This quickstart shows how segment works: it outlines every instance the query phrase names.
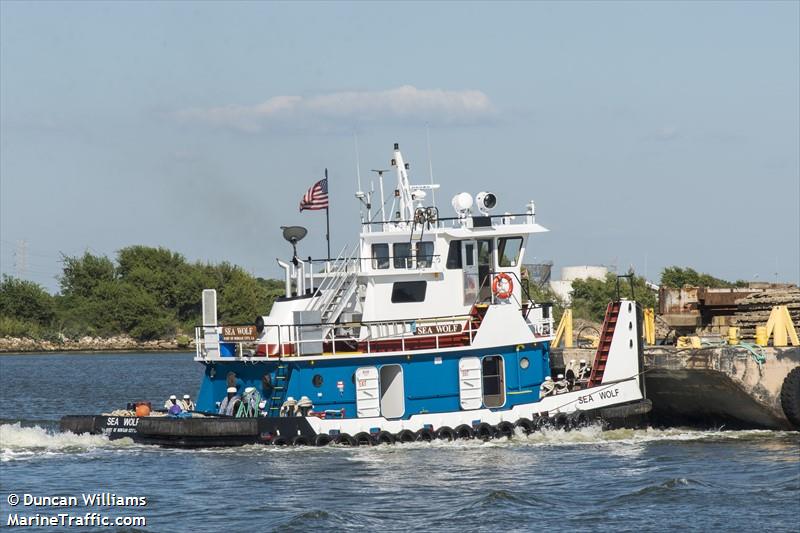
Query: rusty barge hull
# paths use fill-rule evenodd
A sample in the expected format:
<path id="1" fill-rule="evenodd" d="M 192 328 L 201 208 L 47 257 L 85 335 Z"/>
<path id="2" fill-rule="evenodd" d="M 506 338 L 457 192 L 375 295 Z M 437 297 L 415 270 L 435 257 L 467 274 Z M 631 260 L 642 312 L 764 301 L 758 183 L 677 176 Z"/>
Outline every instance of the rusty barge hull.
<path id="1" fill-rule="evenodd" d="M 720 346 L 697 349 L 680 349 L 669 346 L 654 346 L 645 348 L 645 373 L 646 395 L 654 403 L 649 418 L 651 424 L 657 426 L 692 426 L 710 428 L 796 430 L 783 411 L 780 398 L 785 378 L 793 368 L 800 367 L 800 348 L 763 348 L 765 359 L 760 365 L 751 352 L 740 346 Z M 553 351 L 552 366 L 557 367 L 572 359 L 593 359 L 593 350 L 565 349 Z"/>

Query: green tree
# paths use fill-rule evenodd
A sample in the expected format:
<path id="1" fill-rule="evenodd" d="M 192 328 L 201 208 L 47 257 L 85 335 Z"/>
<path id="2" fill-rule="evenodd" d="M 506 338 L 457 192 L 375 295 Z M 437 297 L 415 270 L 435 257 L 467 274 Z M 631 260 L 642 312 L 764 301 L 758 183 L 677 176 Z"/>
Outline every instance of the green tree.
<path id="1" fill-rule="evenodd" d="M 49 337 L 48 332 L 52 327 L 56 312 L 54 298 L 39 285 L 32 282 L 4 275 L 0 281 L 0 336 L 39 338 L 44 336 Z"/>
<path id="2" fill-rule="evenodd" d="M 96 256 L 87 252 L 81 257 L 63 256 L 63 275 L 59 278 L 62 295 L 68 297 L 74 296 L 87 298 L 91 297 L 96 287 L 103 282 L 113 282 L 116 278 L 116 268 L 111 260 L 103 256 Z"/>
<path id="3" fill-rule="evenodd" d="M 685 286 L 716 288 L 746 287 L 748 282 L 740 280 L 733 282 L 714 277 L 705 273 L 699 273 L 691 268 L 683 268 L 676 266 L 671 266 L 664 269 L 661 276 L 661 284 L 667 287 L 676 288 L 681 288 Z"/>
<path id="4" fill-rule="evenodd" d="M 581 280 L 575 280 L 572 284 L 572 308 L 574 317 L 587 319 L 599 322 L 603 320 L 608 303 L 616 299 L 617 276 L 609 272 L 604 280 L 593 279 Z M 657 299 L 655 292 L 646 286 L 646 279 L 634 275 L 634 294 L 636 301 L 644 307 L 655 307 Z M 631 289 L 629 279 L 619 279 L 620 297 L 625 298 L 631 298 Z"/>

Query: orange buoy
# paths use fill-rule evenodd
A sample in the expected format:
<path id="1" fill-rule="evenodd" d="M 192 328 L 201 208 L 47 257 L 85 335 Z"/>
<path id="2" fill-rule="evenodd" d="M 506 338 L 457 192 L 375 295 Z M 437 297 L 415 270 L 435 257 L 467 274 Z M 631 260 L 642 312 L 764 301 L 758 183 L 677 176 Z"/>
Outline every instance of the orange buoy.
<path id="1" fill-rule="evenodd" d="M 137 417 L 145 417 L 150 415 L 151 410 L 149 402 L 136 402 L 135 412 Z"/>

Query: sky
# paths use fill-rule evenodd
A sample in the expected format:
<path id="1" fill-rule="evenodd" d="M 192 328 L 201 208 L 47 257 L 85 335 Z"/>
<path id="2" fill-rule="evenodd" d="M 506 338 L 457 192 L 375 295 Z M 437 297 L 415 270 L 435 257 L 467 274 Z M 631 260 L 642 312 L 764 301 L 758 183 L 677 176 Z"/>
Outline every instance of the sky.
<path id="1" fill-rule="evenodd" d="M 299 247 L 300 256 L 324 257 L 325 212 L 298 212 L 301 195 L 329 168 L 333 251 L 355 242 L 359 231 L 355 139 L 365 189 L 370 169 L 388 167 L 393 142 L 400 143 L 413 182 L 426 183 L 432 166 L 442 213 L 451 215 L 450 198 L 460 192 L 493 191 L 498 197 L 498 212 L 521 212 L 528 201 L 536 201 L 537 221 L 552 231 L 530 239 L 525 263 L 552 260 L 556 266 L 596 264 L 634 270 L 657 283 L 662 268 L 677 264 L 731 279 L 800 282 L 800 2 L 588 2 L 468 3 L 67 2 L 10 2 L 0 1 L 0 270 L 57 290 L 62 257 L 90 252 L 113 257 L 118 249 L 135 244 L 168 247 L 193 261 L 234 263 L 259 276 L 279 277 L 276 257 L 289 258 L 292 250 L 281 238 L 279 226 L 300 224 L 311 231 Z"/>

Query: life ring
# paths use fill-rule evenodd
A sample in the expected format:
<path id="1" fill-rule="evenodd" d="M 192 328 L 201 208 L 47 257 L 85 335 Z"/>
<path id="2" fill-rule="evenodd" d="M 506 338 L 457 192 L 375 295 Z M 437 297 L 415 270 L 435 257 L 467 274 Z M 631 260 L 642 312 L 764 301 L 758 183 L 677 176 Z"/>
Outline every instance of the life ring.
<path id="1" fill-rule="evenodd" d="M 494 294 L 498 299 L 505 300 L 511 296 L 513 291 L 513 282 L 510 276 L 505 273 L 500 273 L 495 276 L 492 282 L 492 290 Z"/>

